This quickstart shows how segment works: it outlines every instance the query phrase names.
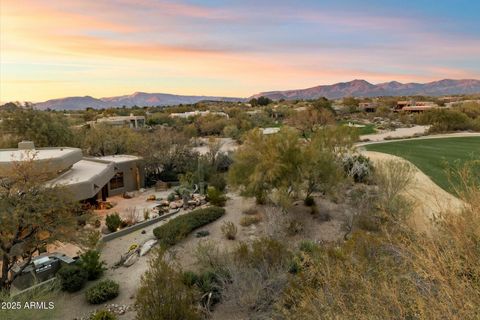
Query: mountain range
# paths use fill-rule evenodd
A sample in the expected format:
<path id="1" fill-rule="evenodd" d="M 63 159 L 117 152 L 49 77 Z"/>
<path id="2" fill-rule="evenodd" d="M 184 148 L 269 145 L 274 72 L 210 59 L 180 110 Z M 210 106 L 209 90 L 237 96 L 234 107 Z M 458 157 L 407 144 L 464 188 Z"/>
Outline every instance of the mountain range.
<path id="1" fill-rule="evenodd" d="M 278 100 L 283 99 L 287 100 L 306 99 L 314 99 L 324 97 L 331 99 L 336 99 L 346 97 L 367 97 L 390 96 L 414 96 L 418 95 L 433 96 L 437 96 L 461 94 L 471 94 L 480 93 L 480 80 L 466 79 L 468 80 L 457 80 L 446 79 L 427 83 L 402 83 L 395 81 L 377 84 L 372 84 L 364 80 L 356 80 L 329 85 L 325 85 L 304 89 L 295 90 L 277 91 L 261 92 L 252 97 L 257 97 L 264 96 L 274 100 Z"/>
<path id="2" fill-rule="evenodd" d="M 101 109 L 101 108 L 118 107 L 127 106 L 125 107 L 140 106 L 163 106 L 183 104 L 191 104 L 203 101 L 225 101 L 232 102 L 243 101 L 246 99 L 240 98 L 210 96 L 199 96 L 179 95 L 160 93 L 152 93 L 136 92 L 132 94 L 120 96 L 100 98 L 95 98 L 90 96 L 76 97 L 70 97 L 50 100 L 35 104 L 34 107 L 38 109 L 69 110 L 80 110 L 88 108 Z"/>
<path id="3" fill-rule="evenodd" d="M 328 85 L 323 85 L 305 89 L 262 92 L 249 97 L 254 98 L 262 96 L 275 100 L 315 99 L 321 97 L 325 97 L 329 99 L 336 99 L 346 97 L 408 96 L 424 95 L 429 96 L 436 96 L 462 94 L 473 94 L 480 93 L 480 80 L 469 79 L 465 80 L 456 80 L 447 79 L 426 83 L 402 83 L 395 81 L 377 84 L 372 84 L 364 80 L 356 80 Z M 191 104 L 203 101 L 226 101 L 231 102 L 244 101 L 248 99 L 213 96 L 197 96 L 177 95 L 161 93 L 151 93 L 137 92 L 130 95 L 102 98 L 98 99 L 90 96 L 55 99 L 35 104 L 36 109 L 75 110 L 85 109 L 89 107 L 94 109 L 128 106 L 163 106 L 183 104 Z"/>

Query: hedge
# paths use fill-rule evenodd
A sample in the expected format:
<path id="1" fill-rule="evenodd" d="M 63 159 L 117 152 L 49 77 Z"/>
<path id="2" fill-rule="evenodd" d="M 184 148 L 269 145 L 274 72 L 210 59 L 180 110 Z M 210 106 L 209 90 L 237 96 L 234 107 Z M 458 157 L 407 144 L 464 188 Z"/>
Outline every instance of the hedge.
<path id="1" fill-rule="evenodd" d="M 155 236 L 159 241 L 161 245 L 168 246 L 174 245 L 184 238 L 195 229 L 205 225 L 214 221 L 221 217 L 225 212 L 224 208 L 216 207 L 209 207 L 202 209 L 198 209 L 171 220 L 165 224 L 154 229 L 153 232 Z"/>

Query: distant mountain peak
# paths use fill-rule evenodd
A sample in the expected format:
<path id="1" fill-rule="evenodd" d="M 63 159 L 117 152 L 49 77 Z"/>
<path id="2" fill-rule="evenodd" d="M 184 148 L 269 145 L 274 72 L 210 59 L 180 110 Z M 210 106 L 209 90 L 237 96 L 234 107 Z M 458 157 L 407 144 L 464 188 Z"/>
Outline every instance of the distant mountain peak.
<path id="1" fill-rule="evenodd" d="M 425 95 L 436 96 L 458 94 L 469 94 L 480 93 L 480 80 L 469 79 L 461 80 L 446 79 L 422 84 L 420 83 L 408 83 L 404 84 L 397 81 L 393 81 L 377 84 L 372 84 L 366 80 L 358 79 L 347 82 L 342 82 L 330 85 L 322 85 L 305 89 L 295 90 L 262 92 L 254 95 L 253 97 L 265 96 L 274 100 L 285 99 L 295 100 L 298 99 L 316 99 L 320 97 L 325 97 L 331 99 L 337 99 L 350 96 L 357 97 L 398 96 L 402 96 Z"/>

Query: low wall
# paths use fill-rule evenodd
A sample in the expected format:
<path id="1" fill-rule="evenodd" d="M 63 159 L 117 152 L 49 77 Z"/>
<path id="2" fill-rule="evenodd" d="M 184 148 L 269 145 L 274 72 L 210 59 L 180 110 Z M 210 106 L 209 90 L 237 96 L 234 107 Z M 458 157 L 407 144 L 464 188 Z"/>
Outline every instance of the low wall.
<path id="1" fill-rule="evenodd" d="M 127 235 L 133 232 L 151 225 L 166 219 L 174 215 L 180 211 L 180 209 L 177 209 L 176 211 L 151 219 L 133 225 L 112 233 L 103 236 L 101 240 L 101 241 L 106 242 L 110 241 L 119 237 Z"/>

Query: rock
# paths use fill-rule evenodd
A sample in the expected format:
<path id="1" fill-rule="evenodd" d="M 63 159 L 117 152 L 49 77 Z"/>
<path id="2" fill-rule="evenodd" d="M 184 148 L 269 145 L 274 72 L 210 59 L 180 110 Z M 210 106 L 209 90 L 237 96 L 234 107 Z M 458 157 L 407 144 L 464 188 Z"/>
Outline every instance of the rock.
<path id="1" fill-rule="evenodd" d="M 155 201 L 156 200 L 156 196 L 153 194 L 151 195 L 149 195 L 146 200 L 149 201 Z"/>
<path id="2" fill-rule="evenodd" d="M 129 267 L 131 266 L 138 261 L 139 257 L 136 253 L 127 258 L 123 264 L 124 267 Z"/>
<path id="3" fill-rule="evenodd" d="M 169 206 L 170 202 L 167 200 L 161 200 L 159 204 L 162 206 Z"/>
<path id="4" fill-rule="evenodd" d="M 123 198 L 126 199 L 130 199 L 134 197 L 134 193 L 132 192 L 124 192 L 123 194 Z"/>
<path id="5" fill-rule="evenodd" d="M 170 208 L 173 209 L 177 209 L 178 208 L 176 202 L 171 202 L 169 205 Z"/>
<path id="6" fill-rule="evenodd" d="M 153 239 L 151 240 L 147 240 L 149 241 L 145 242 L 141 248 L 140 252 L 140 256 L 143 256 L 148 253 L 151 249 L 157 242 L 158 241 Z"/>
<path id="7" fill-rule="evenodd" d="M 142 234 L 146 234 L 146 230 L 142 230 L 141 233 Z"/>
<path id="8" fill-rule="evenodd" d="M 187 203 L 189 206 L 196 206 L 197 204 L 198 203 L 194 200 L 188 200 Z"/>

